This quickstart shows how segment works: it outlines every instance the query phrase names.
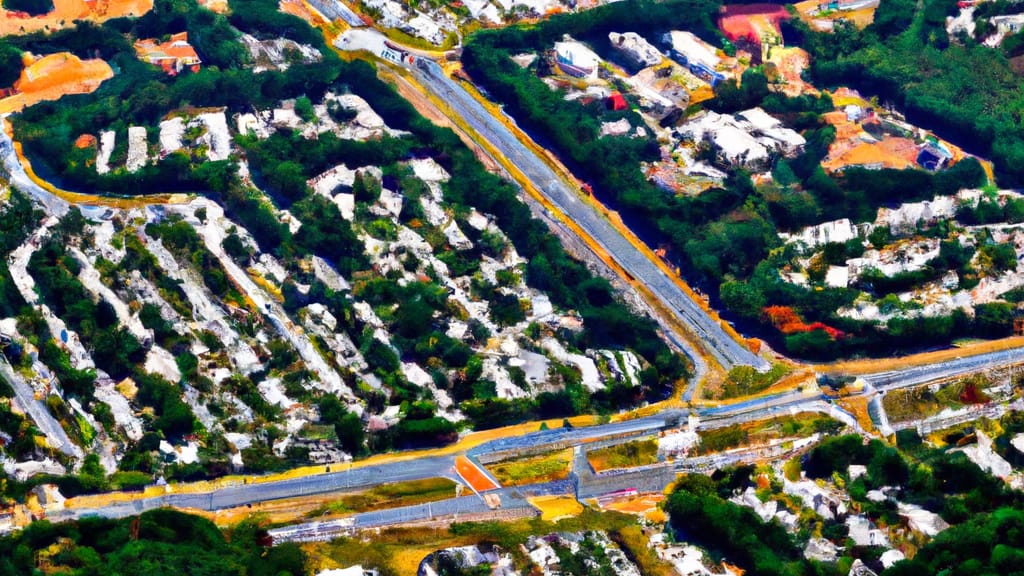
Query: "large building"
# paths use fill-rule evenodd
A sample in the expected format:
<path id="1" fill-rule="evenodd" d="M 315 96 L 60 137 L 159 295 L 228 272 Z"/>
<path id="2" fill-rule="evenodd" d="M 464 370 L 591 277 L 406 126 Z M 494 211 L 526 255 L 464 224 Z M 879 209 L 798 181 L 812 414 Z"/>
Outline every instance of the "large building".
<path id="1" fill-rule="evenodd" d="M 199 70 L 201 60 L 193 47 L 189 44 L 187 31 L 172 35 L 168 42 L 160 43 L 153 39 L 146 39 L 137 41 L 134 46 L 140 60 L 160 67 L 167 73 L 173 75 L 180 73 L 183 69 L 188 68 L 195 72 Z"/>
<path id="2" fill-rule="evenodd" d="M 740 166 L 755 170 L 769 169 L 774 155 L 791 157 L 801 153 L 806 142 L 804 138 L 792 129 L 786 128 L 776 119 L 759 108 L 753 108 L 731 115 L 709 111 L 691 120 L 679 128 L 679 133 L 685 140 L 698 143 L 705 142 L 713 147 L 720 162 L 725 165 Z"/>
<path id="3" fill-rule="evenodd" d="M 644 67 L 655 66 L 662 62 L 663 58 L 662 54 L 644 38 L 638 34 L 633 32 L 628 32 L 620 34 L 615 32 L 610 32 L 609 37 L 612 47 L 618 50 L 624 54 L 634 63 Z"/>
<path id="4" fill-rule="evenodd" d="M 600 59 L 595 53 L 582 43 L 567 38 L 567 41 L 556 42 L 554 47 L 557 66 L 563 72 L 574 77 L 596 79 Z"/>
<path id="5" fill-rule="evenodd" d="M 722 60 L 715 53 L 715 49 L 688 31 L 672 31 L 664 35 L 663 40 L 670 48 L 669 53 L 671 57 L 682 65 L 687 67 L 693 74 L 706 81 L 713 87 L 725 79 L 725 75 L 716 69 Z"/>

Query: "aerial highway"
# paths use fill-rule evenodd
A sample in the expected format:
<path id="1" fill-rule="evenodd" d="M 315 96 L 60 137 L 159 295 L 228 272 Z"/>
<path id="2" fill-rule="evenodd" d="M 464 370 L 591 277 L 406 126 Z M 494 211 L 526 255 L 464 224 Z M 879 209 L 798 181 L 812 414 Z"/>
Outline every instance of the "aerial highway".
<path id="1" fill-rule="evenodd" d="M 380 57 L 389 65 L 411 75 L 416 80 L 415 89 L 426 90 L 450 109 L 443 112 L 459 125 L 468 126 L 473 133 L 468 135 L 494 158 L 490 147 L 497 151 L 497 164 L 510 163 L 551 206 L 570 218 L 576 230 L 563 224 L 557 217 L 551 219 L 567 233 L 576 235 L 588 246 L 598 246 L 630 277 L 626 280 L 637 282 L 657 298 L 665 311 L 669 312 L 691 332 L 691 337 L 669 338 L 673 345 L 688 355 L 694 364 L 695 384 L 707 371 L 706 362 L 688 341 L 697 340 L 713 359 L 727 370 L 736 365 L 750 365 L 765 371 L 770 367 L 768 362 L 734 339 L 689 296 L 654 262 L 632 243 L 603 215 L 518 138 L 510 129 L 492 115 L 459 84 L 449 79 L 437 63 L 421 51 L 395 43 L 376 30 L 359 28 L 346 31 L 334 41 L 335 47 L 343 51 L 365 51 Z M 660 322 L 668 335 L 675 329 L 670 324 Z M 398 59 L 396 48 L 400 48 L 405 57 Z M 686 394 L 692 395 L 692 387 Z"/>
<path id="2" fill-rule="evenodd" d="M 989 353 L 960 357 L 950 360 L 936 362 L 899 370 L 887 371 L 863 376 L 864 380 L 880 390 L 915 386 L 924 383 L 947 379 L 987 370 L 1024 363 L 1024 348 L 1014 348 Z"/>
<path id="3" fill-rule="evenodd" d="M 274 500 L 365 489 L 380 484 L 439 477 L 456 479 L 453 455 L 423 457 L 381 464 L 352 467 L 344 463 L 330 465 L 331 471 L 301 477 L 270 481 L 237 483 L 205 492 L 177 492 L 170 486 L 164 495 L 121 495 L 96 506 L 91 498 L 82 503 L 71 499 L 65 509 L 49 516 L 53 521 L 91 516 L 122 517 L 165 506 L 214 511 Z M 685 423 L 689 412 L 685 410 L 667 410 L 653 416 L 580 428 L 556 428 L 493 440 L 466 451 L 473 456 L 532 448 L 581 446 L 597 440 L 649 436 Z M 741 403 L 734 411 L 726 407 L 700 417 L 710 419 L 708 427 L 761 419 L 801 410 L 819 411 L 820 397 L 785 393 L 767 397 L 767 401 L 755 408 Z"/>
<path id="4" fill-rule="evenodd" d="M 474 131 L 474 136 L 508 159 L 555 208 L 572 218 L 584 233 L 619 263 L 639 283 L 647 287 L 705 345 L 710 357 L 727 369 L 745 364 L 764 370 L 769 364 L 733 337 L 668 275 L 629 240 L 597 209 L 528 146 L 510 128 L 457 83 L 447 77 L 435 61 L 419 56 L 403 69 Z M 65 509 L 49 514 L 54 521 L 95 515 L 122 517 L 164 506 L 214 511 L 274 500 L 365 489 L 379 484 L 439 477 L 455 478 L 455 454 L 439 451 L 430 455 L 382 464 L 333 464 L 308 476 L 259 481 L 247 480 L 201 493 L 170 485 L 163 494 L 112 495 L 104 505 L 96 505 L 99 499 L 71 499 Z M 710 428 L 752 421 L 804 410 L 820 411 L 828 405 L 820 393 L 813 392 L 787 391 L 716 407 L 687 410 L 665 410 L 653 416 L 581 428 L 560 428 L 501 438 L 465 451 L 471 456 L 552 446 L 580 446 L 598 439 L 653 435 L 663 430 L 679 426 L 693 412 Z M 878 391 L 948 379 L 983 370 L 1024 363 L 1024 349 L 1014 349 L 936 362 L 900 370 L 887 370 L 862 377 Z M 69 203 L 45 190 L 25 172 L 7 134 L 0 132 L 0 160 L 11 181 L 56 215 L 66 212 Z M 375 526 L 431 516 L 441 510 L 470 511 L 480 510 L 477 500 L 468 499 L 384 512 L 357 520 L 357 526 Z M 20 403 L 26 403 L 31 416 L 48 436 L 59 438 L 63 430 L 49 426 L 45 408 L 37 401 L 27 401 L 25 386 L 16 386 Z M 285 330 L 283 311 L 273 303 L 259 301 L 259 306 L 279 330 Z M 682 349 L 691 349 L 670 332 L 665 336 Z M 518 492 L 501 489 L 510 502 L 519 498 Z M 10 381 L 9 367 L 0 363 L 0 372 Z M 702 362 L 698 354 L 691 352 L 700 374 Z M 244 272 L 228 267 L 236 276 L 244 277 Z M 219 241 L 211 246 L 220 258 Z"/>
<path id="5" fill-rule="evenodd" d="M 344 462 L 326 466 L 333 471 L 320 474 L 268 482 L 242 483 L 228 486 L 204 493 L 175 493 L 171 487 L 164 495 L 126 499 L 113 499 L 101 506 L 70 507 L 48 517 L 55 520 L 71 519 L 89 516 L 123 517 L 166 506 L 212 511 L 237 507 L 265 501 L 306 496 L 333 492 L 356 491 L 380 484 L 440 477 L 454 478 L 454 456 L 436 456 L 370 466 L 349 468 Z"/>
<path id="6" fill-rule="evenodd" d="M 619 263 L 628 273 L 654 293 L 704 343 L 711 354 L 726 370 L 739 365 L 748 365 L 764 371 L 769 367 L 768 362 L 728 335 L 718 322 L 713 319 L 662 270 L 617 230 L 612 223 L 551 169 L 545 162 L 519 140 L 504 124 L 494 117 L 458 83 L 447 77 L 437 62 L 419 56 L 409 69 L 418 81 L 457 114 L 482 138 L 491 144 L 510 162 L 515 165 L 552 204 L 572 218 L 578 226 Z"/>

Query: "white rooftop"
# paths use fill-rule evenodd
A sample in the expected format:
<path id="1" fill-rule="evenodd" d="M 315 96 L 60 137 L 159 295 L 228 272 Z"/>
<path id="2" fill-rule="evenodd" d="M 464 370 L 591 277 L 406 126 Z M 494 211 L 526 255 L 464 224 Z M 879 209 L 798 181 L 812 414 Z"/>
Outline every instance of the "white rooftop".
<path id="1" fill-rule="evenodd" d="M 666 35 L 668 42 L 674 50 L 685 55 L 691 61 L 699 62 L 713 68 L 719 64 L 720 60 L 716 54 L 715 49 L 692 33 L 687 31 L 671 31 Z"/>
<path id="2" fill-rule="evenodd" d="M 555 42 L 554 48 L 558 55 L 567 60 L 575 66 L 583 68 L 596 68 L 601 59 L 592 50 L 582 43 L 572 40 Z"/>

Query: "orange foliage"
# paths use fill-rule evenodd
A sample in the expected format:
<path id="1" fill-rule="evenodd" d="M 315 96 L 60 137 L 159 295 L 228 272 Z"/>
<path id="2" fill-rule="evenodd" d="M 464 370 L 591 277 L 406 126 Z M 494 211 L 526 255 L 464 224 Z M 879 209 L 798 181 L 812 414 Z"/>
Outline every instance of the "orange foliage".
<path id="1" fill-rule="evenodd" d="M 761 37 L 759 24 L 765 23 L 772 28 L 775 34 L 781 36 L 780 21 L 789 19 L 790 15 L 782 5 L 763 3 L 761 4 L 736 4 L 724 6 L 721 10 L 721 16 L 719 22 L 719 27 L 726 37 L 733 41 L 743 38 L 755 43 L 760 43 Z M 761 22 L 755 22 L 755 18 L 761 20 Z"/>
<path id="2" fill-rule="evenodd" d="M 771 324 L 785 334 L 791 334 L 801 332 L 809 332 L 817 330 L 824 330 L 832 339 L 842 338 L 845 334 L 837 329 L 829 326 L 821 322 L 815 322 L 808 325 L 791 307 L 775 305 L 764 308 L 764 313 Z"/>
<path id="3" fill-rule="evenodd" d="M 96 139 L 93 135 L 89 134 L 81 134 L 76 140 L 74 144 L 76 148 L 82 149 L 94 147 L 96 146 Z"/>

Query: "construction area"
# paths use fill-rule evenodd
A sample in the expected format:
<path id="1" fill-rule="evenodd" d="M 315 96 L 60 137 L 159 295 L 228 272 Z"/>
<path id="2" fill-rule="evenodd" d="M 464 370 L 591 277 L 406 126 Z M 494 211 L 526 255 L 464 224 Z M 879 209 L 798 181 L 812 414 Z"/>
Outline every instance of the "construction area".
<path id="1" fill-rule="evenodd" d="M 19 35 L 42 31 L 52 31 L 72 26 L 77 19 L 100 23 L 110 19 L 122 17 L 138 17 L 150 11 L 153 7 L 153 0 L 53 0 L 54 10 L 44 15 L 34 17 L 24 12 L 10 11 L 0 8 L 0 35 Z"/>
<path id="2" fill-rule="evenodd" d="M 90 93 L 98 89 L 102 82 L 113 77 L 113 71 L 107 63 L 100 59 L 82 60 L 67 51 L 38 57 L 28 53 L 23 54 L 25 66 L 18 81 L 14 85 L 12 94 L 0 100 L 0 115 L 15 112 L 42 101 L 60 99 L 63 95 Z"/>
<path id="3" fill-rule="evenodd" d="M 806 22 L 814 29 L 821 31 L 831 31 L 837 21 L 847 21 L 862 29 L 874 22 L 874 16 L 879 4 L 879 0 L 807 0 L 793 4 L 800 18 Z"/>
<path id="4" fill-rule="evenodd" d="M 893 111 L 884 109 L 864 99 L 856 91 L 846 88 L 840 88 L 831 95 L 837 110 L 822 115 L 826 122 L 835 127 L 837 135 L 821 165 L 829 172 L 839 172 L 850 167 L 901 169 L 916 168 L 935 170 L 949 167 L 966 157 L 960 148 L 904 121 L 901 115 Z"/>

